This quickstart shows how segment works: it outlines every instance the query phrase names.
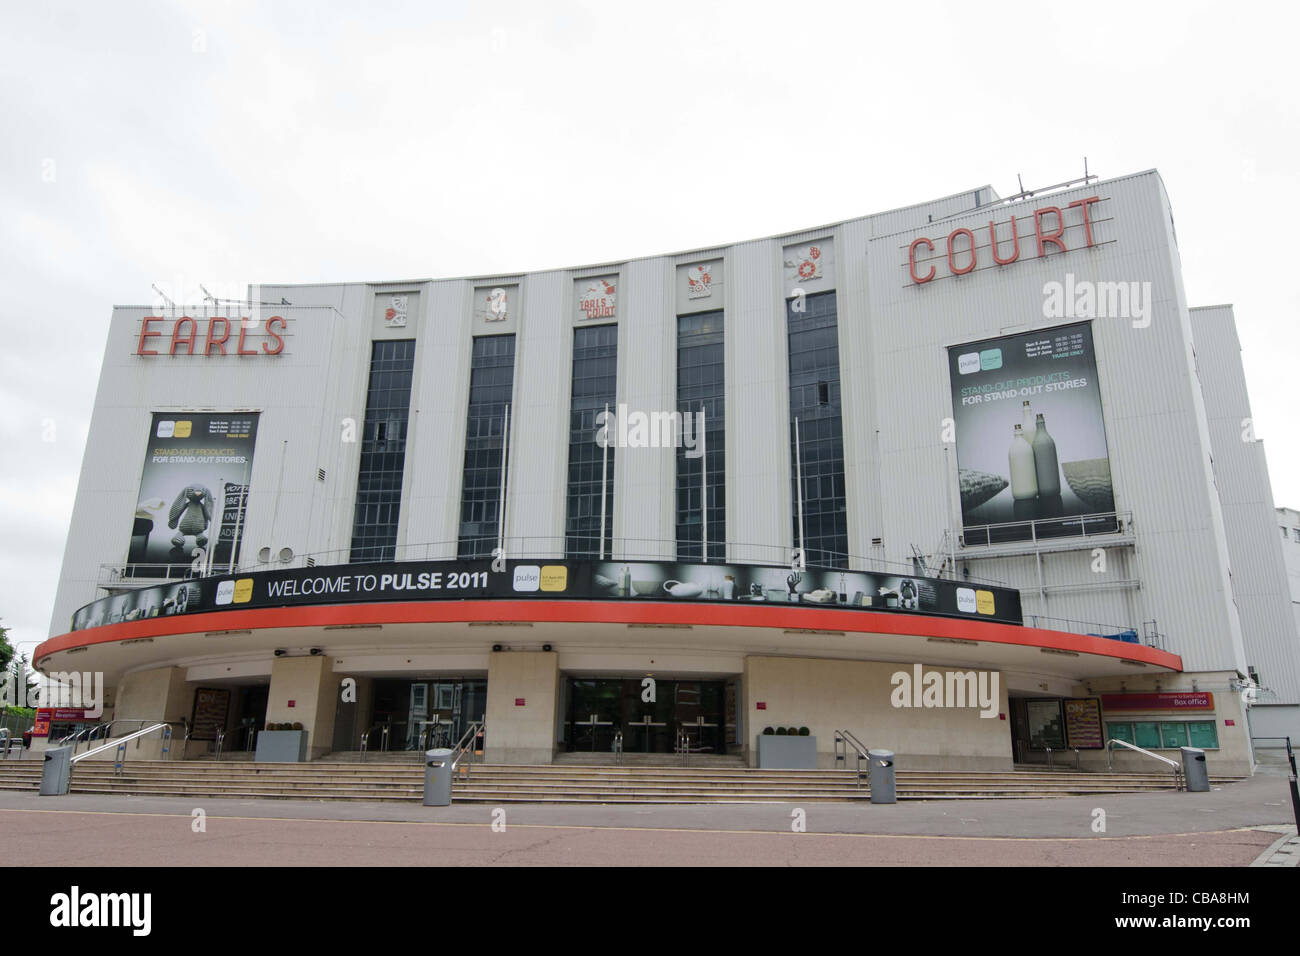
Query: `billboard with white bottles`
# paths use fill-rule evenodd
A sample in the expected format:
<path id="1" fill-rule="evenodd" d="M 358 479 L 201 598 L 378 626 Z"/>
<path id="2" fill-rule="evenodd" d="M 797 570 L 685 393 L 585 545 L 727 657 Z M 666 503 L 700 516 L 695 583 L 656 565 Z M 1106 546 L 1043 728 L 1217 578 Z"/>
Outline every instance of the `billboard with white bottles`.
<path id="1" fill-rule="evenodd" d="M 949 347 L 949 359 L 964 540 L 969 545 L 1115 530 L 1114 498 L 1091 327 L 1087 322 Z"/>

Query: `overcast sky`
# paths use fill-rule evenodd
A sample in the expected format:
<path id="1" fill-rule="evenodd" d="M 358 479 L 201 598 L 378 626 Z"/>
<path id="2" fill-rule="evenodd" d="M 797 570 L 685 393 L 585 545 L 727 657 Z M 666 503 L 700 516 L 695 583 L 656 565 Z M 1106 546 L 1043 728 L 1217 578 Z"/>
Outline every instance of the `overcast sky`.
<path id="1" fill-rule="evenodd" d="M 1004 195 L 1073 178 L 1088 168 L 1106 178 L 1158 167 L 1172 199 L 1190 304 L 1234 303 L 1258 436 L 1265 440 L 1275 500 L 1300 508 L 1300 420 L 1293 395 L 1300 375 L 1295 269 L 1298 4 L 1104 3 L 634 3 L 53 3 L 5 4 L 0 16 L 0 394 L 9 413 L 0 418 L 0 618 L 26 653 L 46 635 L 112 305 L 150 303 L 152 282 L 198 301 L 197 283 L 228 290 L 263 281 L 310 283 L 510 272 L 618 259 L 745 239 L 880 211 L 989 183 Z"/>

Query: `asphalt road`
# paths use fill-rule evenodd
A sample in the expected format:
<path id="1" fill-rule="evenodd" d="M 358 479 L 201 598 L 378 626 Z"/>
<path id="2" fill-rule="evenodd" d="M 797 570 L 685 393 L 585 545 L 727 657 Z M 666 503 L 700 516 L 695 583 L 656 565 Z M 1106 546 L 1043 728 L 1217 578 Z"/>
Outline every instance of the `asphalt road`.
<path id="1" fill-rule="evenodd" d="M 375 865 L 398 866 L 666 865 L 793 866 L 817 865 L 1008 866 L 1246 866 L 1279 837 L 1271 831 L 1238 829 L 1152 836 L 1063 838 L 979 837 L 704 829 L 565 826 L 511 823 L 508 810 L 503 827 L 489 822 L 461 823 L 275 819 L 207 814 L 203 832 L 195 832 L 191 814 L 12 810 L 0 810 L 0 841 L 9 860 L 47 866 L 300 866 Z"/>
<path id="2" fill-rule="evenodd" d="M 0 793 L 0 843 L 8 859 L 46 866 L 481 865 L 873 865 L 1246 866 L 1278 839 L 1278 833 L 1249 828 L 1292 821 L 1285 779 L 1261 775 L 1202 794 L 1177 792 L 1040 800 L 1001 800 L 907 803 L 885 806 L 854 804 L 691 806 L 456 805 L 439 809 L 406 804 L 69 795 L 44 798 L 28 793 Z M 195 831 L 195 811 L 200 811 L 204 829 Z"/>

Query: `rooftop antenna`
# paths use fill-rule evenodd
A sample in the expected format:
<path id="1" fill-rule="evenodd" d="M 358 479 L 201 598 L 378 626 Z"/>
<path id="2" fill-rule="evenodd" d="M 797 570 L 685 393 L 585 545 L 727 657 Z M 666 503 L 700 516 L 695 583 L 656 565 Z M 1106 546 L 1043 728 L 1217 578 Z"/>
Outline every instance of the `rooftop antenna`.
<path id="1" fill-rule="evenodd" d="M 164 300 L 173 311 L 176 309 L 176 304 L 166 295 L 160 290 L 156 283 L 151 285 L 151 287 L 156 294 Z"/>
<path id="2" fill-rule="evenodd" d="M 250 299 L 227 299 L 216 297 L 205 288 L 201 283 L 199 287 L 204 294 L 205 300 L 217 306 L 223 305 L 293 305 L 283 295 L 279 303 L 275 303 Z"/>

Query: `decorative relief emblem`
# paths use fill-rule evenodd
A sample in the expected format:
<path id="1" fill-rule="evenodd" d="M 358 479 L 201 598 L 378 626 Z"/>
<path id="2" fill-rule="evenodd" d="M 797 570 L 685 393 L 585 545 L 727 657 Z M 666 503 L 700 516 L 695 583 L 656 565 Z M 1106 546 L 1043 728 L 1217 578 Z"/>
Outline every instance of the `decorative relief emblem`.
<path id="1" fill-rule="evenodd" d="M 585 319 L 610 318 L 616 315 L 616 284 L 601 278 L 592 280 L 578 295 L 578 306 Z"/>
<path id="2" fill-rule="evenodd" d="M 687 271 L 687 278 L 688 287 L 687 294 L 688 298 L 693 299 L 708 297 L 712 296 L 710 267 L 705 265 L 699 265 Z"/>
<path id="3" fill-rule="evenodd" d="M 388 327 L 403 327 L 407 326 L 408 304 L 409 296 L 392 296 L 388 306 L 385 310 L 385 320 Z"/>
<path id="4" fill-rule="evenodd" d="M 487 311 L 485 315 L 485 321 L 491 322 L 504 321 L 508 318 L 508 291 L 500 287 L 491 289 L 487 296 Z"/>
<path id="5" fill-rule="evenodd" d="M 799 247 L 793 250 L 791 256 L 784 261 L 784 266 L 794 272 L 793 278 L 803 281 L 822 278 L 822 251 L 820 245 L 815 244 L 805 247 Z"/>

